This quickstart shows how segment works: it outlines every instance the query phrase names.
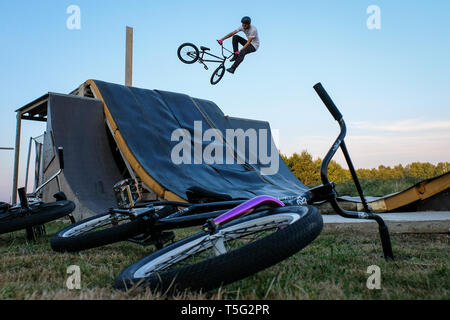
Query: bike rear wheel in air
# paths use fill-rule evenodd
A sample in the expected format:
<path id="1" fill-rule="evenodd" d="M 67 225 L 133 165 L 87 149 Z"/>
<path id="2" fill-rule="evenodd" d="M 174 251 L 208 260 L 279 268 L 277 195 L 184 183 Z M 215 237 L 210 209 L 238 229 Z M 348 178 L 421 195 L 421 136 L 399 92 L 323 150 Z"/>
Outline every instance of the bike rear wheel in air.
<path id="1" fill-rule="evenodd" d="M 72 201 L 65 200 L 49 203 L 42 203 L 34 207 L 32 206 L 28 212 L 21 208 L 11 210 L 0 215 L 0 234 L 18 231 L 47 223 L 61 218 L 71 213 L 75 209 L 75 205 Z"/>
<path id="2" fill-rule="evenodd" d="M 215 85 L 220 82 L 223 77 L 225 73 L 225 67 L 224 65 L 220 65 L 214 72 L 211 78 L 211 84 L 214 85 Z"/>
<path id="3" fill-rule="evenodd" d="M 183 63 L 188 64 L 192 64 L 198 61 L 199 57 L 199 50 L 194 44 L 190 43 L 184 43 L 178 48 L 178 52 L 177 53 L 179 58 Z"/>
<path id="4" fill-rule="evenodd" d="M 271 266 L 293 255 L 313 241 L 321 232 L 323 225 L 322 217 L 316 207 L 306 206 L 293 206 L 266 210 L 250 215 L 224 225 L 214 234 L 202 232 L 179 241 L 140 260 L 122 271 L 115 281 L 115 288 L 125 290 L 135 286 L 143 285 L 154 291 L 167 292 L 190 290 L 195 291 L 207 291 L 244 278 Z"/>

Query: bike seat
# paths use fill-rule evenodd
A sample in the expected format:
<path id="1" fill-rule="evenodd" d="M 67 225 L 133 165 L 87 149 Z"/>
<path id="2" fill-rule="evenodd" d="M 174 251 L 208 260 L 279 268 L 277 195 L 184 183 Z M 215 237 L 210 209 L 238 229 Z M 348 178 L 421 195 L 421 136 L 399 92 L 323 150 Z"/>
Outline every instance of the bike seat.
<path id="1" fill-rule="evenodd" d="M 202 46 L 199 48 L 203 51 L 211 51 L 209 50 L 211 49 L 206 47 Z"/>

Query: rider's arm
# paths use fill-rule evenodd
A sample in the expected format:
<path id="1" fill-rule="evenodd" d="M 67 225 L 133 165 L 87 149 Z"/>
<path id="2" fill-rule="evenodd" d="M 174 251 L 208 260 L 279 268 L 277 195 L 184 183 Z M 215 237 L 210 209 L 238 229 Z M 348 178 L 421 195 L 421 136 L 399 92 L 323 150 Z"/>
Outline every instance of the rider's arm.
<path id="1" fill-rule="evenodd" d="M 232 32 L 227 35 L 221 39 L 222 41 L 227 39 L 231 37 L 240 31 L 238 30 L 236 30 Z"/>

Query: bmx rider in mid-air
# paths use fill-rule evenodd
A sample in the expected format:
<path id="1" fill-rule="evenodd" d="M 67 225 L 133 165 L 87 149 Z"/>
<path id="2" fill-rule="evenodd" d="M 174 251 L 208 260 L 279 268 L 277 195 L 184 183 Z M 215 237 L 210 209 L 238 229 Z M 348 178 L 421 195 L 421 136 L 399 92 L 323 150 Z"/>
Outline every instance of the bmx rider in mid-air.
<path id="1" fill-rule="evenodd" d="M 236 30 L 230 33 L 218 41 L 221 46 L 224 40 L 233 37 L 232 40 L 234 56 L 230 61 L 235 62 L 227 71 L 233 74 L 238 66 L 241 64 L 245 56 L 258 50 L 260 44 L 258 34 L 257 28 L 251 24 L 251 18 L 247 16 L 241 19 L 242 26 Z M 248 39 L 247 40 L 235 34 L 241 31 L 244 32 Z M 238 44 L 241 44 L 243 47 L 239 51 Z"/>

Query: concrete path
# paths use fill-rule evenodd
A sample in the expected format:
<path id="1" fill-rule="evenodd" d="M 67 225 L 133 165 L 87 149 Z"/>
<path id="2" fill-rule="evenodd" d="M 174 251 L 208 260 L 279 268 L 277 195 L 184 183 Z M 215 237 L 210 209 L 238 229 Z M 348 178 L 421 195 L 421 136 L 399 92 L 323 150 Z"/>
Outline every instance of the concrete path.
<path id="1" fill-rule="evenodd" d="M 388 226 L 390 233 L 450 233 L 450 211 L 441 211 L 439 212 L 421 212 L 399 213 L 390 213 L 380 214 Z M 371 233 L 378 233 L 377 222 L 369 220 L 351 219 L 344 218 L 338 215 L 323 215 L 324 223 L 324 230 L 353 230 Z"/>

